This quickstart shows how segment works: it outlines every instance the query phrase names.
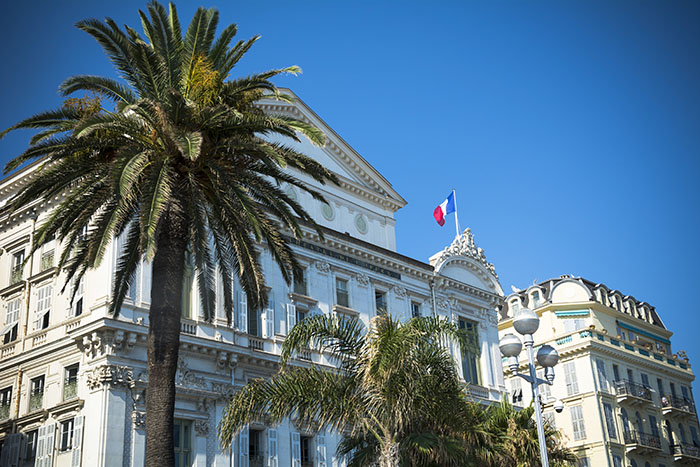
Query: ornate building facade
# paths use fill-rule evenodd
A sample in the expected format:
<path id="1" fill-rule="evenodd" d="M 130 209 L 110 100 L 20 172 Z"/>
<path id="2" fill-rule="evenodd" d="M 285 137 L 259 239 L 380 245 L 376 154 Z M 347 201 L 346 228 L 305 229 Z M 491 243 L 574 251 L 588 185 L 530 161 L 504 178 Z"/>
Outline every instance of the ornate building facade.
<path id="1" fill-rule="evenodd" d="M 687 357 L 683 351 L 674 351 L 671 345 L 672 332 L 666 328 L 654 307 L 606 286 L 580 278 L 562 276 L 513 293 L 507 297 L 500 316 L 499 334 L 513 333 L 512 318 L 524 307 L 535 310 L 541 319 L 539 328 L 534 335 L 535 347 L 549 343 L 558 350 L 560 357 L 553 386 L 540 385 L 544 415 L 563 433 L 565 444 L 581 456 L 580 466 L 639 467 L 670 467 L 676 465 L 700 465 L 700 445 L 697 413 L 691 386 L 694 377 Z M 529 385 L 506 371 L 506 380 L 512 402 L 517 405 L 528 406 L 533 398 Z M 565 403 L 562 413 L 555 412 L 553 402 L 559 399 Z M 521 372 L 527 359 L 524 353 L 520 356 Z M 543 377 L 541 367 L 537 373 Z"/>
<path id="2" fill-rule="evenodd" d="M 338 186 L 315 186 L 329 201 L 323 204 L 289 186 L 286 191 L 300 202 L 323 228 L 325 241 L 310 229 L 304 229 L 303 238 L 291 241 L 306 272 L 288 287 L 267 252 L 261 253 L 269 290 L 269 307 L 259 313 L 249 308 L 238 284 L 233 324 L 229 324 L 220 306 L 212 322 L 201 320 L 196 295 L 185 293 L 175 413 L 175 448 L 179 466 L 331 466 L 344 465 L 335 455 L 338 433 L 311 431 L 290 421 L 277 426 L 255 423 L 238 436 L 230 452 L 218 446 L 216 427 L 229 396 L 252 378 L 269 376 L 277 371 L 281 346 L 290 327 L 306 317 L 318 313 L 357 316 L 366 323 L 382 310 L 403 319 L 428 314 L 445 315 L 472 333 L 472 347 L 455 356 L 473 399 L 486 402 L 499 400 L 505 388 L 498 345 L 497 312 L 504 296 L 494 269 L 468 230 L 426 264 L 396 252 L 394 213 L 406 203 L 390 184 L 298 98 L 294 103 L 261 102 L 265 110 L 299 117 L 323 129 L 329 140 L 324 148 L 301 143 L 301 149 L 335 172 L 341 181 Z M 62 291 L 66 275 L 55 267 L 61 245 L 47 244 L 28 259 L 33 234 L 59 199 L 36 202 L 12 214 L 0 209 L 0 368 L 0 464 L 4 466 L 143 466 L 145 443 L 146 341 L 151 280 L 150 264 L 142 264 L 118 318 L 106 313 L 120 240 L 116 240 L 100 268 L 89 272 L 81 283 L 71 283 Z M 0 182 L 0 202 L 4 203 L 33 177 L 36 166 L 30 166 Z M 297 355 L 294 365 L 330 365 L 326 356 L 310 350 Z M 73 290 L 78 291 L 72 304 L 68 297 Z M 189 284 L 196 288 L 194 273 Z"/>

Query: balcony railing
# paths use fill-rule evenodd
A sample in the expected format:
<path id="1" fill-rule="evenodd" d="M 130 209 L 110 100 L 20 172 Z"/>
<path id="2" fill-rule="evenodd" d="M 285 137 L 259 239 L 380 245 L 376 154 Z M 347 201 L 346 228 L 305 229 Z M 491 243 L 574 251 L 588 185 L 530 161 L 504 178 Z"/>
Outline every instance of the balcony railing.
<path id="1" fill-rule="evenodd" d="M 672 446 L 674 456 L 686 456 L 698 459 L 700 459 L 700 449 L 696 446 L 685 443 L 680 443 L 682 444 L 677 444 Z"/>
<path id="2" fill-rule="evenodd" d="M 664 395 L 661 398 L 661 404 L 663 409 L 671 408 L 679 410 L 693 414 L 695 411 L 695 407 L 694 403 L 690 400 L 686 398 L 682 398 L 674 396 Z"/>
<path id="3" fill-rule="evenodd" d="M 264 349 L 264 340 L 260 338 L 251 336 L 249 336 L 248 339 L 249 348 L 253 349 L 254 350 L 263 351 Z"/>
<path id="4" fill-rule="evenodd" d="M 38 392 L 30 395 L 29 404 L 29 410 L 31 411 L 40 410 L 43 406 L 43 392 Z"/>
<path id="5" fill-rule="evenodd" d="M 23 269 L 20 265 L 19 267 L 16 267 L 11 270 L 10 279 L 10 284 L 15 284 L 21 281 L 22 279 Z"/>
<path id="6" fill-rule="evenodd" d="M 54 251 L 52 250 L 42 254 L 41 259 L 41 265 L 40 269 L 42 272 L 47 270 L 53 267 L 54 265 Z"/>
<path id="7" fill-rule="evenodd" d="M 77 381 L 75 381 L 65 382 L 64 387 L 63 398 L 64 400 L 68 400 L 76 397 L 77 395 Z"/>
<path id="8" fill-rule="evenodd" d="M 652 401 L 651 389 L 641 384 L 636 383 L 626 380 L 621 381 L 616 381 L 615 385 L 618 396 L 631 396 L 648 401 Z"/>
<path id="9" fill-rule="evenodd" d="M 8 404 L 6 405 L 1 405 L 0 408 L 0 420 L 3 420 L 9 418 L 10 409 L 10 405 Z"/>
<path id="10" fill-rule="evenodd" d="M 646 447 L 661 450 L 661 441 L 659 435 L 650 434 L 633 430 L 629 431 L 625 431 L 623 432 L 625 444 L 629 445 L 634 444 Z"/>

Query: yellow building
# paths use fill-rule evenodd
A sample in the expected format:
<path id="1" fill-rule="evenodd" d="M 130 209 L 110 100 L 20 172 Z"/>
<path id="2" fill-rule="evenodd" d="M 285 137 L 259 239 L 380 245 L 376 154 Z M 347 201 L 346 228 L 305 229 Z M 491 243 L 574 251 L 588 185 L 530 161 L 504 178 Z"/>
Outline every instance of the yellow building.
<path id="1" fill-rule="evenodd" d="M 534 335 L 535 348 L 545 344 L 554 346 L 560 354 L 553 386 L 540 385 L 545 418 L 554 423 L 564 436 L 564 442 L 580 456 L 580 466 L 639 467 L 669 467 L 679 465 L 700 465 L 700 441 L 697 414 L 691 387 L 694 376 L 685 353 L 672 348 L 670 339 L 672 332 L 666 328 L 653 306 L 599 284 L 580 278 L 561 276 L 513 293 L 507 297 L 499 319 L 499 336 L 514 332 L 512 320 L 522 308 L 534 309 L 540 317 L 540 327 Z M 516 405 L 528 406 L 532 399 L 532 392 L 528 384 L 510 374 L 504 361 L 505 378 L 511 400 Z M 558 399 L 564 403 L 563 411 L 556 413 L 553 403 Z M 524 352 L 520 355 L 521 372 L 525 371 L 527 358 Z M 543 370 L 538 367 L 538 375 L 543 376 Z"/>

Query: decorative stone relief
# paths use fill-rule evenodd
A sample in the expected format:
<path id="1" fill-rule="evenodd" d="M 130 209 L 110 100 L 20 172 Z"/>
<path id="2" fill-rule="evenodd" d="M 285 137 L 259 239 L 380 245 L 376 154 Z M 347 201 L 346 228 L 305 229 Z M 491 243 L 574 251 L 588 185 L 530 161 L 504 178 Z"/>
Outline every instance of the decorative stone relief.
<path id="1" fill-rule="evenodd" d="M 228 361 L 228 352 L 222 351 L 218 351 L 217 354 L 216 363 L 218 368 L 223 369 L 225 368 Z"/>
<path id="2" fill-rule="evenodd" d="M 88 387 L 92 390 L 101 388 L 102 387 L 115 387 L 122 386 L 128 388 L 134 387 L 133 373 L 132 369 L 126 366 L 108 365 L 102 365 L 87 372 L 86 374 Z"/>
<path id="3" fill-rule="evenodd" d="M 369 276 L 365 274 L 359 273 L 356 277 L 358 284 L 362 286 L 369 286 L 370 282 Z"/>
<path id="4" fill-rule="evenodd" d="M 194 424 L 194 429 L 197 436 L 204 436 L 204 437 L 208 436 L 209 430 L 209 420 L 196 420 Z"/>
<path id="5" fill-rule="evenodd" d="M 490 324 L 496 326 L 498 323 L 498 314 L 496 313 L 489 313 L 488 316 L 488 320 Z"/>
<path id="6" fill-rule="evenodd" d="M 219 394 L 221 399 L 227 400 L 231 399 L 235 393 L 235 390 L 233 386 L 229 384 L 213 382 L 211 386 L 211 391 Z"/>
<path id="7" fill-rule="evenodd" d="M 399 298 L 405 298 L 407 295 L 407 291 L 404 287 L 396 285 L 393 289 L 395 296 Z"/>
<path id="8" fill-rule="evenodd" d="M 360 234 L 366 234 L 368 230 L 368 226 L 364 215 L 362 214 L 358 214 L 355 218 L 355 226 L 357 230 Z"/>
<path id="9" fill-rule="evenodd" d="M 438 308 L 445 310 L 451 309 L 450 308 L 450 300 L 446 298 L 440 298 L 438 299 L 437 300 L 437 304 Z"/>
<path id="10" fill-rule="evenodd" d="M 98 332 L 93 332 L 92 334 L 84 336 L 81 343 L 82 347 L 82 351 L 86 356 L 94 358 L 102 353 L 103 349 L 103 342 L 101 337 Z"/>
<path id="11" fill-rule="evenodd" d="M 486 259 L 484 251 L 482 248 L 476 246 L 471 229 L 467 228 L 462 234 L 453 241 L 451 245 L 445 248 L 441 253 L 436 264 L 436 270 L 443 263 L 450 258 L 456 256 L 463 256 L 471 258 L 477 261 L 483 266 L 496 278 L 498 278 L 493 264 L 489 263 Z"/>
<path id="12" fill-rule="evenodd" d="M 330 270 L 330 265 L 328 262 L 322 261 L 317 261 L 315 264 L 317 270 L 322 273 L 328 273 Z"/>
<path id="13" fill-rule="evenodd" d="M 133 411 L 131 415 L 133 426 L 136 428 L 140 428 L 145 427 L 145 425 L 146 413 L 141 411 Z"/>
<path id="14" fill-rule="evenodd" d="M 180 357 L 178 363 L 178 368 L 176 373 L 175 382 L 178 386 L 200 389 L 208 389 L 205 377 L 196 376 L 188 367 L 182 357 Z"/>

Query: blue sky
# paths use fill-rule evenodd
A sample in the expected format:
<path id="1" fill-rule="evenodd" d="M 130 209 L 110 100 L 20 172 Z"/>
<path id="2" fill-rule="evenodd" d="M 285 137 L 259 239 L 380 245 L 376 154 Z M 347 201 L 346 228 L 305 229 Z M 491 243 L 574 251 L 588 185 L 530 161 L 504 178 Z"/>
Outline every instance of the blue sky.
<path id="1" fill-rule="evenodd" d="M 430 214 L 454 187 L 457 191 L 460 223 L 473 229 L 477 242 L 495 265 L 505 291 L 564 274 L 580 275 L 655 305 L 667 326 L 674 331 L 674 349 L 687 349 L 692 361 L 700 361 L 699 311 L 694 308 L 698 279 L 694 270 L 700 259 L 697 237 L 700 166 L 700 1 L 524 1 L 466 2 L 316 2 L 222 2 L 202 5 L 219 7 L 223 24 L 239 23 L 239 37 L 263 36 L 241 65 L 240 74 L 295 64 L 302 66 L 304 75 L 278 79 L 277 84 L 290 87 L 392 183 L 409 203 L 396 215 L 398 251 L 423 261 L 453 240 L 454 224 L 439 228 Z M 109 16 L 140 29 L 137 12 L 146 2 L 116 1 L 9 2 L 1 15 L 0 127 L 4 128 L 29 115 L 61 104 L 56 88 L 68 76 L 81 73 L 110 75 L 113 71 L 95 41 L 72 26 L 81 18 Z M 15 133 L 0 141 L 0 162 L 5 163 L 27 145 L 28 133 Z M 178 2 L 181 21 L 187 23 L 198 3 Z"/>

